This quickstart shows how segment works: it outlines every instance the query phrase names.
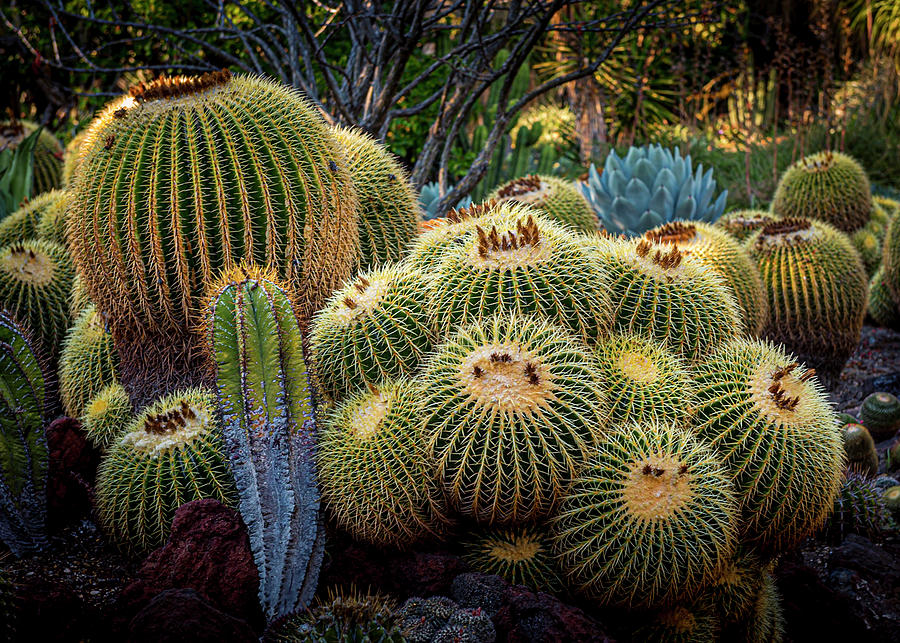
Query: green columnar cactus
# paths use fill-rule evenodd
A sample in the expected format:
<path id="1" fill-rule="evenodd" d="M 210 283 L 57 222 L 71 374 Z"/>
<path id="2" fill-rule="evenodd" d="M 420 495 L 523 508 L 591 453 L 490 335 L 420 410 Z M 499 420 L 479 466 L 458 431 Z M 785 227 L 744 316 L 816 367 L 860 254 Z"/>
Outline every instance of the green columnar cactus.
<path id="1" fill-rule="evenodd" d="M 715 579 L 704 592 L 712 600 L 715 610 L 724 625 L 736 623 L 746 618 L 752 611 L 763 583 L 763 573 L 762 564 L 758 556 L 748 551 L 740 551 L 733 558 L 725 562 Z"/>
<path id="2" fill-rule="evenodd" d="M 560 151 L 575 141 L 575 133 L 576 117 L 573 111 L 568 107 L 551 104 L 533 106 L 521 113 L 517 120 L 513 130 L 523 127 L 531 129 L 537 124 L 541 125 L 540 134 L 535 144 L 536 146 L 551 145 Z"/>
<path id="3" fill-rule="evenodd" d="M 35 196 L 59 188 L 61 184 L 64 152 L 62 145 L 45 127 L 39 135 L 34 151 L 33 186 L 31 194 Z M 26 137 L 38 129 L 38 125 L 30 121 L 23 120 L 16 122 L 7 122 L 0 124 L 0 149 L 14 149 Z"/>
<path id="4" fill-rule="evenodd" d="M 872 209 L 872 197 L 869 181 L 863 168 L 852 158 L 839 152 L 827 151 L 807 156 L 794 163 L 781 177 L 775 192 L 771 208 L 774 213 L 783 218 L 814 218 L 829 224 L 844 232 L 850 233 L 865 225 L 869 220 Z"/>
<path id="5" fill-rule="evenodd" d="M 493 316 L 462 329 L 437 349 L 421 375 L 425 427 L 431 453 L 447 495 L 460 514 L 492 524 L 517 524 L 548 515 L 581 465 L 594 448 L 607 422 L 607 412 L 595 363 L 587 347 L 557 327 L 537 318 L 514 316 Z"/>
<path id="6" fill-rule="evenodd" d="M 680 604 L 660 610 L 635 631 L 633 640 L 649 643 L 706 643 L 717 640 L 720 621 L 709 600 L 700 600 Z"/>
<path id="7" fill-rule="evenodd" d="M 445 252 L 444 259 L 436 271 L 430 305 L 441 329 L 446 334 L 457 326 L 501 312 L 541 315 L 587 340 L 595 340 L 608 334 L 611 321 L 606 279 L 592 253 L 562 226 L 535 215 L 528 206 L 510 205 L 521 216 L 513 223 L 475 227 L 476 234 Z"/>
<path id="8" fill-rule="evenodd" d="M 590 205 L 578 190 L 570 182 L 551 176 L 530 175 L 515 179 L 499 187 L 487 199 L 495 199 L 499 202 L 513 202 L 530 206 L 541 211 L 550 219 L 584 233 L 597 233 L 599 222 Z"/>
<path id="9" fill-rule="evenodd" d="M 861 405 L 859 415 L 860 422 L 866 427 L 874 439 L 879 442 L 891 438 L 900 428 L 900 400 L 892 394 L 883 392 L 877 392 L 868 396 Z"/>
<path id="10" fill-rule="evenodd" d="M 80 162 L 81 147 L 87 137 L 90 128 L 84 127 L 77 133 L 65 147 L 62 177 L 62 185 L 67 186 L 72 184 Z"/>
<path id="11" fill-rule="evenodd" d="M 813 371 L 799 365 L 782 349 L 757 340 L 735 339 L 722 347 L 706 361 L 695 368 L 698 393 L 696 433 L 720 451 L 738 496 L 743 514 L 741 525 L 743 540 L 762 552 L 780 551 L 795 546 L 822 525 L 838 491 L 845 458 L 840 431 L 828 401 Z"/>
<path id="12" fill-rule="evenodd" d="M 606 392 L 614 423 L 645 422 L 689 422 L 694 385 L 688 373 L 686 364 L 659 342 L 639 336 L 614 334 L 598 342 L 594 352 L 600 373 L 600 381 Z"/>
<path id="13" fill-rule="evenodd" d="M 878 268 L 869 283 L 868 306 L 867 312 L 874 322 L 880 326 L 893 329 L 900 329 L 900 312 L 891 295 L 884 280 L 884 269 L 883 265 Z"/>
<path id="14" fill-rule="evenodd" d="M 352 395 L 332 412 L 319 439 L 318 466 L 324 504 L 339 526 L 359 540 L 380 545 L 408 546 L 429 535 L 440 535 L 445 525 L 446 507 L 426 452 L 421 418 L 425 412 L 424 392 L 409 379 L 383 383 L 377 388 Z"/>
<path id="15" fill-rule="evenodd" d="M 47 499 L 48 450 L 44 428 L 49 403 L 48 383 L 39 357 L 40 350 L 8 313 L 0 309 L 0 455 L 0 539 L 17 557 L 36 551 L 47 545 L 46 523 Z"/>
<path id="16" fill-rule="evenodd" d="M 707 445 L 693 437 L 688 430 L 669 424 L 637 423 L 608 434 L 575 481 L 562 502 L 554 522 L 556 537 L 555 546 L 571 586 L 600 601 L 630 606 L 652 606 L 677 602 L 714 580 L 721 565 L 733 555 L 736 543 L 737 501 L 719 456 Z"/>
<path id="17" fill-rule="evenodd" d="M 64 192 L 55 190 L 37 196 L 25 205 L 0 222 L 0 247 L 36 238 L 46 238 L 38 233 L 42 221 L 48 213 L 58 211 L 60 203 L 64 201 Z M 62 205 L 63 211 L 66 205 Z"/>
<path id="18" fill-rule="evenodd" d="M 321 393 L 332 401 L 339 400 L 353 390 L 388 379 L 410 376 L 425 355 L 431 351 L 435 340 L 435 334 L 427 300 L 430 279 L 417 270 L 401 265 L 361 273 L 343 288 L 335 293 L 324 309 L 313 318 L 310 335 L 311 356 Z"/>
<path id="19" fill-rule="evenodd" d="M 186 502 L 204 498 L 213 498 L 233 506 L 236 499 L 234 484 L 224 451 L 220 426 L 213 396 L 203 389 L 187 389 L 164 397 L 144 409 L 105 456 L 99 467 L 95 491 L 98 517 L 103 527 L 116 543 L 126 550 L 147 551 L 165 543 L 176 508 Z"/>
<path id="20" fill-rule="evenodd" d="M 98 312 L 93 305 L 81 313 L 73 328 L 69 329 L 63 342 L 59 363 L 59 375 L 60 395 L 65 413 L 72 418 L 81 417 L 85 406 L 96 393 L 117 379 L 116 371 L 118 363 L 118 358 L 114 348 L 112 338 L 102 314 Z"/>
<path id="21" fill-rule="evenodd" d="M 169 338 L 190 326 L 206 286 L 223 269 L 247 260 L 272 268 L 295 285 L 302 323 L 350 273 L 357 256 L 356 196 L 341 150 L 316 110 L 294 90 L 271 81 L 222 71 L 195 77 L 166 77 L 133 87 L 129 94 L 111 102 L 91 124 L 82 146 L 81 162 L 72 187 L 66 234 L 76 264 L 98 309 L 112 315 L 115 335 L 119 327 Z"/>
<path id="22" fill-rule="evenodd" d="M 826 534 L 833 543 L 838 544 L 851 534 L 859 534 L 871 538 L 878 538 L 885 527 L 889 524 L 890 518 L 882 501 L 881 492 L 869 477 L 854 471 L 848 471 L 841 485 L 840 492 L 834 501 L 834 508 L 826 525 Z"/>
<path id="23" fill-rule="evenodd" d="M 480 529 L 473 531 L 462 545 L 463 559 L 472 571 L 487 574 L 495 574 L 514 584 L 525 585 L 537 591 L 556 593 L 562 591 L 564 587 L 561 578 L 561 573 L 552 552 L 552 539 L 544 527 L 532 525 L 510 528 Z"/>
<path id="24" fill-rule="evenodd" d="M 644 238 L 658 244 L 665 244 L 677 247 L 682 254 L 694 257 L 717 272 L 725 281 L 740 307 L 744 330 L 751 335 L 758 335 L 765 325 L 768 315 L 768 306 L 766 294 L 759 271 L 746 250 L 737 242 L 725 233 L 709 224 L 698 222 L 673 222 L 653 229 L 644 234 Z"/>
<path id="25" fill-rule="evenodd" d="M 104 452 L 108 450 L 116 443 L 123 433 L 133 423 L 133 412 L 131 403 L 127 393 L 120 383 L 112 382 L 101 390 L 87 402 L 80 418 L 87 440 L 94 446 Z"/>
<path id="26" fill-rule="evenodd" d="M 773 213 L 761 210 L 737 210 L 726 214 L 721 217 L 715 222 L 714 226 L 725 231 L 739 242 L 743 243 L 755 232 L 769 223 L 778 219 L 777 215 Z"/>
<path id="27" fill-rule="evenodd" d="M 65 249 L 56 243 L 40 240 L 31 240 L 16 243 L 0 248 L 0 305 L 8 309 L 19 318 L 35 333 L 51 356 L 55 356 L 65 335 L 69 320 L 68 298 L 74 278 L 74 272 L 70 258 Z"/>
<path id="28" fill-rule="evenodd" d="M 248 528 L 251 549 L 260 577 L 259 598 L 269 621 L 305 608 L 314 595 L 324 548 L 324 530 L 318 518 L 319 498 L 314 464 L 315 430 L 312 394 L 303 352 L 303 340 L 292 293 L 270 272 L 249 265 L 228 270 L 212 284 L 202 310 L 209 361 L 214 370 L 225 443 L 239 499 L 239 510 Z"/>
<path id="29" fill-rule="evenodd" d="M 717 346 L 742 331 L 741 314 L 737 302 L 723 279 L 695 258 L 683 255 L 677 247 L 654 244 L 644 239 L 627 241 L 596 236 L 585 241 L 610 281 L 609 297 L 613 305 L 615 329 L 622 332 L 646 335 L 664 344 L 690 362 L 700 360 Z"/>
<path id="30" fill-rule="evenodd" d="M 874 441 L 866 427 L 860 424 L 851 423 L 843 426 L 842 431 L 844 446 L 847 457 L 848 468 L 873 477 L 877 472 L 879 460 Z"/>
<path id="31" fill-rule="evenodd" d="M 403 167 L 387 149 L 364 132 L 346 128 L 332 128 L 332 135 L 340 143 L 358 198 L 358 223 L 360 247 L 359 263 L 362 270 L 368 270 L 387 263 L 400 260 L 411 241 L 417 235 L 419 215 L 417 196 Z"/>
<path id="32" fill-rule="evenodd" d="M 859 341 L 867 300 L 867 278 L 861 261 L 848 237 L 828 224 L 806 219 L 787 219 L 767 225 L 748 240 L 747 245 L 761 272 L 769 301 L 769 318 L 761 336 L 777 343 L 782 343 L 802 361 L 815 368 L 826 384 L 835 379 Z"/>

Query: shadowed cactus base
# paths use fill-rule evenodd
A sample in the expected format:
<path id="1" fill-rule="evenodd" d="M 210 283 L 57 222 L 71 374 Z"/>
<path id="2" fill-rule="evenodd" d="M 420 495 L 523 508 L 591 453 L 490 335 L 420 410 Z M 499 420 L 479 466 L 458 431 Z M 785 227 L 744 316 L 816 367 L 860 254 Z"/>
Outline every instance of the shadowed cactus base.
<path id="1" fill-rule="evenodd" d="M 716 614 L 711 603 L 707 600 L 700 600 L 689 603 L 678 604 L 672 607 L 663 609 L 652 615 L 647 623 L 636 630 L 633 640 L 649 643 L 706 643 L 716 640 L 719 627 L 719 619 Z"/>
<path id="2" fill-rule="evenodd" d="M 594 233 L 598 230 L 599 222 L 590 205 L 574 185 L 564 180 L 549 176 L 530 175 L 510 181 L 493 192 L 487 199 L 495 199 L 499 202 L 513 202 L 530 206 L 542 212 L 550 219 L 584 233 Z"/>
<path id="3" fill-rule="evenodd" d="M 859 414 L 860 423 L 866 427 L 875 441 L 879 442 L 891 438 L 900 428 L 900 400 L 892 394 L 883 392 L 877 392 L 868 396 L 862 403 Z"/>
<path id="4" fill-rule="evenodd" d="M 126 429 L 132 424 L 133 414 L 132 406 L 126 391 L 118 382 L 113 382 L 100 390 L 97 394 L 88 401 L 80 417 L 87 440 L 94 446 L 102 451 L 106 451 L 116 443 Z"/>
<path id="5" fill-rule="evenodd" d="M 648 607 L 681 601 L 714 580 L 722 564 L 733 556 L 736 542 L 737 501 L 720 458 L 710 447 L 693 437 L 687 430 L 669 424 L 637 423 L 607 435 L 574 482 L 554 518 L 555 548 L 571 587 L 601 602 Z"/>
<path id="6" fill-rule="evenodd" d="M 444 500 L 427 457 L 421 423 L 425 411 L 423 391 L 409 379 L 383 383 L 370 391 L 359 392 L 351 396 L 331 413 L 319 437 L 318 466 L 323 502 L 337 524 L 359 540 L 378 545 L 408 546 L 429 536 L 440 536 L 444 530 L 446 510 Z"/>
<path id="7" fill-rule="evenodd" d="M 80 417 L 86 404 L 99 390 L 117 379 L 116 371 L 118 359 L 113 346 L 112 338 L 102 314 L 92 305 L 81 314 L 73 327 L 69 329 L 63 344 L 59 362 L 59 375 L 60 393 L 65 413 L 72 418 Z"/>
<path id="8" fill-rule="evenodd" d="M 866 475 L 874 476 L 877 472 L 879 460 L 874 441 L 866 427 L 860 424 L 850 423 L 842 427 L 843 442 L 848 462 L 848 469 L 857 471 Z"/>
<path id="9" fill-rule="evenodd" d="M 104 529 L 121 548 L 133 551 L 147 551 L 165 543 L 176 508 L 191 500 L 214 498 L 230 506 L 235 504 L 236 496 L 232 477 L 224 451 L 220 426 L 213 396 L 202 389 L 192 389 L 171 394 L 144 409 L 107 453 L 99 468 L 96 486 L 96 500 L 98 516 Z"/>
<path id="10" fill-rule="evenodd" d="M 799 364 L 780 348 L 758 340 L 736 339 L 721 348 L 694 370 L 698 387 L 696 433 L 719 450 L 735 489 L 743 516 L 741 522 L 742 540 L 762 553 L 789 550 L 817 530 L 825 521 L 839 488 L 845 457 L 840 431 L 826 396 L 813 371 Z"/>
<path id="11" fill-rule="evenodd" d="M 763 582 L 763 572 L 761 560 L 754 554 L 746 551 L 725 562 L 716 578 L 704 592 L 712 602 L 723 625 L 733 624 L 747 618 L 752 611 Z"/>
<path id="12" fill-rule="evenodd" d="M 544 527 L 531 525 L 521 527 L 501 528 L 474 531 L 462 545 L 463 559 L 472 571 L 485 574 L 496 574 L 512 584 L 525 585 L 536 591 L 555 593 L 561 592 L 564 588 L 560 572 L 552 551 L 552 541 L 549 533 Z"/>
<path id="13" fill-rule="evenodd" d="M 453 506 L 465 516 L 489 524 L 519 524 L 548 515 L 607 427 L 608 413 L 599 384 L 596 365 L 587 347 L 557 327 L 534 317 L 494 316 L 461 329 L 437 349 L 420 375 L 429 451 L 436 465 L 438 476 Z"/>
<path id="14" fill-rule="evenodd" d="M 781 643 L 785 633 L 785 621 L 782 609 L 780 596 L 775 579 L 770 569 L 765 569 L 762 574 L 761 586 L 755 600 L 751 611 L 746 618 L 742 619 L 735 629 L 747 643 Z"/>
<path id="15" fill-rule="evenodd" d="M 359 274 L 346 286 L 334 294 L 324 309 L 316 313 L 311 325 L 310 346 L 320 391 L 328 400 L 337 401 L 356 389 L 388 379 L 411 376 L 423 358 L 434 346 L 435 334 L 427 300 L 429 279 L 418 271 L 401 265 L 387 267 Z"/>

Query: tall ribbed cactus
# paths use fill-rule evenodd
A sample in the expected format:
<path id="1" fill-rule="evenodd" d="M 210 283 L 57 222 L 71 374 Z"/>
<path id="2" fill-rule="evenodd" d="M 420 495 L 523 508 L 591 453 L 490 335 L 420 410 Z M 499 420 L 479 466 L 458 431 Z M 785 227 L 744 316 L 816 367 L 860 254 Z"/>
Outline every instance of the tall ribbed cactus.
<path id="1" fill-rule="evenodd" d="M 48 451 L 44 428 L 47 394 L 45 377 L 33 346 L 20 326 L 5 312 L 0 309 L 0 538 L 17 557 L 46 546 L 46 490 L 48 466 Z"/>
<path id="2" fill-rule="evenodd" d="M 226 447 L 240 500 L 239 509 L 249 529 L 251 549 L 260 575 L 259 598 L 270 621 L 305 607 L 314 594 L 324 547 L 324 531 L 318 519 L 319 498 L 314 467 L 315 423 L 311 391 L 304 361 L 302 337 L 291 293 L 270 274 L 255 267 L 241 267 L 225 272 L 212 287 L 203 311 L 207 345 L 215 371 Z"/>
<path id="3" fill-rule="evenodd" d="M 197 77 L 163 78 L 133 87 L 129 94 L 110 103 L 92 124 L 82 144 L 81 161 L 71 188 L 73 199 L 67 214 L 68 239 L 75 262 L 99 310 L 112 314 L 115 326 L 128 326 L 140 332 L 177 330 L 188 327 L 205 288 L 221 270 L 245 260 L 267 265 L 295 284 L 302 323 L 349 274 L 357 253 L 356 198 L 344 158 L 323 120 L 312 106 L 294 90 L 271 81 L 222 71 Z"/>

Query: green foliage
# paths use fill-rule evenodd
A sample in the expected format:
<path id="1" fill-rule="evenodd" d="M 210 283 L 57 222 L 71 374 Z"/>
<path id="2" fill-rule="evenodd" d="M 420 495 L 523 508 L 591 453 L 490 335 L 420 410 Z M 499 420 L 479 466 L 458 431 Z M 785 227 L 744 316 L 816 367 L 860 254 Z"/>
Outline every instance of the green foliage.
<path id="1" fill-rule="evenodd" d="M 47 545 L 46 523 L 47 501 L 48 450 L 44 428 L 48 406 L 47 379 L 39 357 L 39 352 L 26 333 L 7 312 L 0 309 L 0 539 L 18 557 L 38 550 Z"/>
<path id="2" fill-rule="evenodd" d="M 594 448 L 606 425 L 607 414 L 596 366 L 588 348 L 563 330 L 538 318 L 497 315 L 462 328 L 435 351 L 421 374 L 424 420 L 430 454 L 451 503 L 462 515 L 491 524 L 517 524 L 549 515 L 571 479 Z"/>
<path id="3" fill-rule="evenodd" d="M 842 427 L 843 442 L 847 458 L 848 469 L 873 477 L 877 472 L 879 460 L 874 441 L 868 429 L 861 424 L 849 423 Z"/>
<path id="4" fill-rule="evenodd" d="M 400 265 L 386 267 L 359 274 L 342 289 L 333 294 L 326 306 L 313 317 L 310 333 L 311 358 L 314 363 L 319 391 L 329 400 L 336 401 L 358 388 L 388 379 L 410 376 L 433 346 L 436 339 L 427 299 L 430 279 L 417 270 Z"/>
<path id="5" fill-rule="evenodd" d="M 59 376 L 60 394 L 65 412 L 69 417 L 77 418 L 81 416 L 87 403 L 103 388 L 117 379 L 118 358 L 113 345 L 113 340 L 102 314 L 92 305 L 81 313 L 74 326 L 69 329 L 63 342 L 59 363 Z"/>
<path id="6" fill-rule="evenodd" d="M 426 441 L 422 431 L 422 418 L 426 412 L 425 393 L 418 385 L 408 380 L 381 383 L 377 388 L 352 395 L 331 413 L 319 438 L 317 466 L 324 504 L 337 524 L 359 540 L 379 545 L 408 546 L 430 535 L 440 535 L 445 525 L 446 508 L 426 451 Z"/>
<path id="7" fill-rule="evenodd" d="M 128 426 L 132 424 L 133 418 L 132 406 L 128 394 L 119 382 L 113 382 L 103 388 L 87 402 L 80 417 L 87 440 L 96 448 L 105 452 L 116 443 Z"/>
<path id="8" fill-rule="evenodd" d="M 25 137 L 18 145 L 12 146 L 6 144 L 0 145 L 0 222 L 19 208 L 23 203 L 33 192 L 32 188 L 34 164 L 34 153 L 40 133 L 40 129 Z M 6 133 L 0 133 L 0 138 L 7 139 Z"/>
<path id="9" fill-rule="evenodd" d="M 845 458 L 840 432 L 826 395 L 812 372 L 799 364 L 782 349 L 762 341 L 740 338 L 727 343 L 695 369 L 698 393 L 696 433 L 719 450 L 740 501 L 742 540 L 762 552 L 776 552 L 794 547 L 823 524 L 838 491 Z"/>
<path id="10" fill-rule="evenodd" d="M 485 574 L 495 574 L 514 584 L 525 585 L 536 591 L 555 593 L 561 592 L 564 586 L 561 580 L 561 572 L 553 555 L 551 537 L 544 526 L 527 525 L 522 527 L 483 529 L 474 530 L 462 544 L 463 559 L 472 571 Z"/>
<path id="11" fill-rule="evenodd" d="M 880 442 L 890 438 L 900 429 L 900 401 L 894 395 L 884 392 L 877 392 L 866 397 L 861 406 L 859 414 L 860 421 L 869 431 L 874 439 Z"/>
<path id="12" fill-rule="evenodd" d="M 145 552 L 163 544 L 167 538 L 175 510 L 186 502 L 206 498 L 214 498 L 228 505 L 234 505 L 236 500 L 234 484 L 225 453 L 214 397 L 204 389 L 189 389 L 170 394 L 149 405 L 133 421 L 106 454 L 99 467 L 95 489 L 97 513 L 102 526 L 116 544 L 126 550 Z"/>
<path id="13" fill-rule="evenodd" d="M 496 199 L 501 202 L 510 201 L 530 206 L 542 212 L 550 219 L 587 234 L 594 233 L 598 230 L 598 220 L 586 200 L 574 185 L 569 182 L 550 176 L 529 175 L 520 177 L 504 184 L 488 196 L 488 199 Z"/>
<path id="14" fill-rule="evenodd" d="M 721 565 L 733 555 L 736 542 L 737 501 L 721 459 L 708 445 L 692 436 L 690 432 L 673 424 L 635 423 L 606 435 L 564 498 L 554 522 L 555 546 L 571 586 L 600 601 L 630 606 L 653 606 L 681 601 L 714 580 Z"/>

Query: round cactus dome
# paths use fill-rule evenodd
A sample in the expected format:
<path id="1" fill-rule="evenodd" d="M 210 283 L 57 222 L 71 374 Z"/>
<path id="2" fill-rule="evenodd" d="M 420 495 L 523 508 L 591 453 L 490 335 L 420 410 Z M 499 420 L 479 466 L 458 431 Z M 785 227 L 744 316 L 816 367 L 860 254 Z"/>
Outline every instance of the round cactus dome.
<path id="1" fill-rule="evenodd" d="M 126 428 L 130 425 L 132 418 L 132 407 L 127 392 L 118 382 L 113 382 L 99 391 L 86 405 L 80 418 L 88 441 L 100 450 L 105 450 L 113 446 Z"/>
<path id="2" fill-rule="evenodd" d="M 790 218 L 815 218 L 830 224 L 845 232 L 852 232 L 865 225 L 869 220 L 872 209 L 872 197 L 869 181 L 862 167 L 852 158 L 839 152 L 825 151 L 804 157 L 792 165 L 780 179 L 773 198 L 772 211 L 781 217 Z"/>
<path id="3" fill-rule="evenodd" d="M 532 175 L 514 179 L 499 188 L 489 196 L 500 202 L 514 202 L 534 207 L 542 212 L 551 219 L 585 233 L 593 233 L 598 230 L 599 222 L 588 202 L 572 184 L 556 177 Z"/>
<path id="4" fill-rule="evenodd" d="M 597 600 L 630 606 L 650 606 L 672 602 L 713 581 L 722 563 L 733 555 L 736 539 L 737 503 L 720 457 L 708 446 L 695 438 L 688 431 L 671 424 L 637 423 L 608 434 L 583 469 L 562 502 L 554 522 L 555 548 L 572 585 Z"/>
<path id="5" fill-rule="evenodd" d="M 549 534 L 541 527 L 530 525 L 526 526 L 475 531 L 463 546 L 463 558 L 471 569 L 479 573 L 499 575 L 511 583 L 525 585 L 535 590 L 553 593 L 563 589 L 558 568 L 552 555 L 552 542 Z"/>
<path id="6" fill-rule="evenodd" d="M 867 397 L 861 406 L 859 415 L 861 423 L 866 427 L 876 441 L 881 441 L 891 438 L 900 428 L 900 400 L 892 394 L 884 392 L 876 392 Z"/>
<path id="7" fill-rule="evenodd" d="M 81 313 L 74 326 L 70 328 L 64 341 L 60 357 L 59 370 L 60 395 L 65 413 L 71 417 L 79 417 L 88 401 L 102 388 L 116 379 L 117 359 L 111 336 L 102 315 L 91 305 Z"/>

